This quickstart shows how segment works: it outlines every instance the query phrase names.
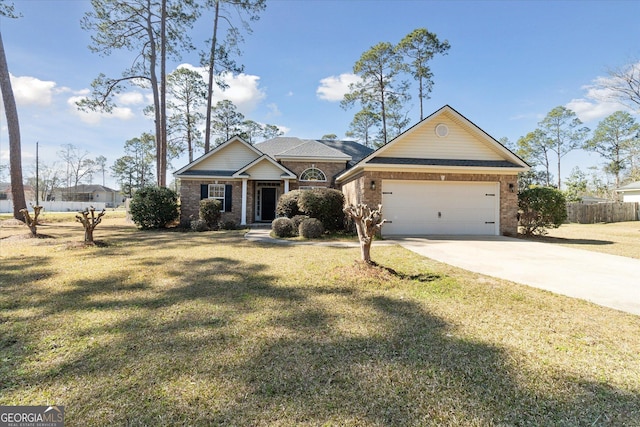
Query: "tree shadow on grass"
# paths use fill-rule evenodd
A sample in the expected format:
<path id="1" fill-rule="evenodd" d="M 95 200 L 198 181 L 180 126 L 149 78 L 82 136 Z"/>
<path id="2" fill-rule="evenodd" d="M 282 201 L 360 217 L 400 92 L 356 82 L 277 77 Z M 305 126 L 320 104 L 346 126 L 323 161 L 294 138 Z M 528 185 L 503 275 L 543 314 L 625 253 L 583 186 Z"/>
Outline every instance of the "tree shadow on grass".
<path id="1" fill-rule="evenodd" d="M 556 237 L 546 236 L 529 236 L 523 239 L 529 240 L 547 243 L 555 244 L 578 245 L 593 245 L 597 246 L 602 245 L 611 245 L 615 243 L 613 241 L 603 240 L 589 239 L 567 238 Z"/>
<path id="2" fill-rule="evenodd" d="M 539 389 L 522 385 L 519 380 L 523 374 L 504 350 L 498 347 L 456 336 L 451 326 L 413 302 L 380 296 L 360 296 L 359 302 L 375 310 L 376 333 L 360 337 L 334 334 L 336 318 L 318 310 L 297 312 L 277 320 L 294 331 L 294 337 L 284 337 L 267 344 L 246 363 L 238 367 L 236 374 L 244 380 L 250 392 L 213 420 L 213 424 L 224 425 L 259 420 L 268 424 L 284 418 L 293 422 L 315 425 L 335 424 L 364 425 L 585 425 L 599 424 L 625 425 L 640 421 L 640 395 L 621 391 L 607 385 L 558 375 L 552 381 L 564 391 L 546 395 L 544 386 Z"/>
<path id="3" fill-rule="evenodd" d="M 161 286 L 141 280 L 120 284 L 116 275 L 94 280 L 78 280 L 69 290 L 40 299 L 52 330 L 45 343 L 31 337 L 34 355 L 26 354 L 8 375 L 9 385 L 3 391 L 32 390 L 34 397 L 43 387 L 57 403 L 66 405 L 68 422 L 73 425 L 302 425 L 589 425 L 593 424 L 628 425 L 640 423 L 640 395 L 558 372 L 554 378 L 542 378 L 539 386 L 522 379 L 536 376 L 525 371 L 505 349 L 456 334 L 456 327 L 429 312 L 424 304 L 394 297 L 382 291 L 348 284 L 340 276 L 319 287 L 271 274 L 266 264 L 219 256 L 205 257 L 173 267 L 169 282 Z M 73 313 L 74 324 L 58 324 L 64 312 Z M 50 359 L 48 364 L 38 365 L 38 359 Z"/>

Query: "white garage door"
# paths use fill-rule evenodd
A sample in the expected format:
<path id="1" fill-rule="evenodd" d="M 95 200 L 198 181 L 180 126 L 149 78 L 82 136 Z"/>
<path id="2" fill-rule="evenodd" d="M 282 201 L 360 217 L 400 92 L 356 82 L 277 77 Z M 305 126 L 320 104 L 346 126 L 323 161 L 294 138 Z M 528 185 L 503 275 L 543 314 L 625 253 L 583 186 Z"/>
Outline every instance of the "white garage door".
<path id="1" fill-rule="evenodd" d="M 382 234 L 387 236 L 396 235 L 499 235 L 499 182 L 458 182 L 436 181 L 403 181 L 383 180 L 382 185 L 382 201 L 384 218 L 389 221 L 382 227 Z"/>

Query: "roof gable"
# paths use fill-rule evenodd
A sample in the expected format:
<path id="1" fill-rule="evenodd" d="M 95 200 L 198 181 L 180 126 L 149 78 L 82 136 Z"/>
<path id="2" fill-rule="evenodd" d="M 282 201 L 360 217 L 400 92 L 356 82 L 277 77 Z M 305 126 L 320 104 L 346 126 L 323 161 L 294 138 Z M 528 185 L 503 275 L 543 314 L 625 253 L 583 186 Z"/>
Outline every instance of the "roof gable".
<path id="1" fill-rule="evenodd" d="M 510 161 L 515 163 L 514 155 L 498 142 L 448 105 L 428 117 L 381 148 L 376 153 L 376 157 L 413 158 L 430 159 L 465 160 L 494 161 Z M 438 135 L 436 128 L 446 131 L 446 135 Z"/>
<path id="2" fill-rule="evenodd" d="M 337 179 L 342 180 L 368 165 L 377 168 L 388 166 L 406 166 L 426 168 L 464 168 L 525 171 L 529 169 L 529 165 L 465 117 L 449 106 L 446 105 L 362 160 L 352 168 L 340 175 Z"/>
<path id="3" fill-rule="evenodd" d="M 232 177 L 247 178 L 262 180 L 279 180 L 283 178 L 296 178 L 296 175 L 285 167 L 278 163 L 266 154 L 253 161 L 237 171 Z"/>
<path id="4" fill-rule="evenodd" d="M 227 141 L 175 172 L 174 176 L 186 176 L 197 175 L 199 171 L 204 173 L 214 171 L 219 175 L 229 175 L 263 155 L 263 153 L 239 137 L 233 137 Z"/>

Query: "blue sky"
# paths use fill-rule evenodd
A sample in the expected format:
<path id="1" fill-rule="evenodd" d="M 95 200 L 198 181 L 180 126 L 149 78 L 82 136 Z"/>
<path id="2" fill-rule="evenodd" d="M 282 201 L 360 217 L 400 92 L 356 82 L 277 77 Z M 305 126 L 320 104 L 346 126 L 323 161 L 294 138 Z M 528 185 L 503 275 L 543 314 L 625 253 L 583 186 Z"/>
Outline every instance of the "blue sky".
<path id="1" fill-rule="evenodd" d="M 316 138 L 332 132 L 343 138 L 357 109 L 344 111 L 338 104 L 353 66 L 363 52 L 381 41 L 396 43 L 415 28 L 426 28 L 451 44 L 449 55 L 437 57 L 432 63 L 435 84 L 431 99 L 424 104 L 426 115 L 448 103 L 495 138 L 507 137 L 513 141 L 535 129 L 539 121 L 554 107 L 563 105 L 573 109 L 589 128 L 595 128 L 599 120 L 621 107 L 591 99 L 588 86 L 609 70 L 640 59 L 640 1 L 499 1 L 267 0 L 267 8 L 242 45 L 245 73 L 231 80 L 231 89 L 220 97 L 230 98 L 248 119 L 281 126 L 289 137 Z M 16 0 L 15 7 L 24 16 L 18 20 L 0 19 L 0 26 L 19 108 L 25 176 L 30 174 L 35 165 L 35 144 L 39 141 L 41 162 L 53 163 L 62 144 L 71 143 L 89 152 L 91 157 L 105 155 L 110 166 L 122 154 L 124 142 L 154 128 L 152 122 L 142 114 L 147 94 L 136 87 L 120 99 L 118 110 L 112 116 L 75 112 L 73 101 L 86 94 L 93 79 L 101 72 L 114 77 L 131 62 L 131 52 L 119 52 L 107 58 L 89 52 L 90 34 L 80 28 L 80 19 L 91 6 L 89 0 Z M 563 159 L 563 176 L 577 165 L 583 168 L 600 162 L 598 155 L 575 152 Z M 8 139 L 4 114 L 0 118 L 0 163 L 8 164 Z M 191 39 L 203 50 L 211 25 L 205 20 L 195 27 Z M 170 67 L 172 71 L 178 64 L 198 65 L 198 52 L 190 52 Z M 414 125 L 419 120 L 419 103 L 414 95 L 410 116 Z M 187 161 L 179 158 L 172 166 L 181 168 Z M 107 177 L 107 185 L 117 186 L 112 178 Z"/>

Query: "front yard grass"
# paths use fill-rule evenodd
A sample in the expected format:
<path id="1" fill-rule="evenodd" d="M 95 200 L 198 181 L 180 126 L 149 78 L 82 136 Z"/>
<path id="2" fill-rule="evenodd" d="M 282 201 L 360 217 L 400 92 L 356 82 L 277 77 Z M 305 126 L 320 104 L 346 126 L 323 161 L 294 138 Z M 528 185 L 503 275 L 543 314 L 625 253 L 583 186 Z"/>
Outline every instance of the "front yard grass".
<path id="1" fill-rule="evenodd" d="M 550 229 L 548 235 L 534 238 L 536 240 L 554 244 L 559 244 L 580 249 L 594 251 L 640 259 L 640 221 L 629 221 L 629 222 L 586 224 L 571 223 L 562 225 L 556 229 Z"/>
<path id="2" fill-rule="evenodd" d="M 46 226 L 47 239 L 21 239 L 6 236 L 29 233 L 25 226 L 0 226 L 0 405 L 65 405 L 67 425 L 101 426 L 106 425 L 293 425 L 450 426 L 531 425 L 575 426 L 640 424 L 640 318 L 581 301 L 460 270 L 418 256 L 397 246 L 373 246 L 372 256 L 383 268 L 371 270 L 355 263 L 360 249 L 259 244 L 247 242 L 240 231 L 193 233 L 140 231 L 106 215 L 94 238 L 104 243 L 99 247 L 74 246 L 83 236 L 80 224 L 62 223 Z"/>

